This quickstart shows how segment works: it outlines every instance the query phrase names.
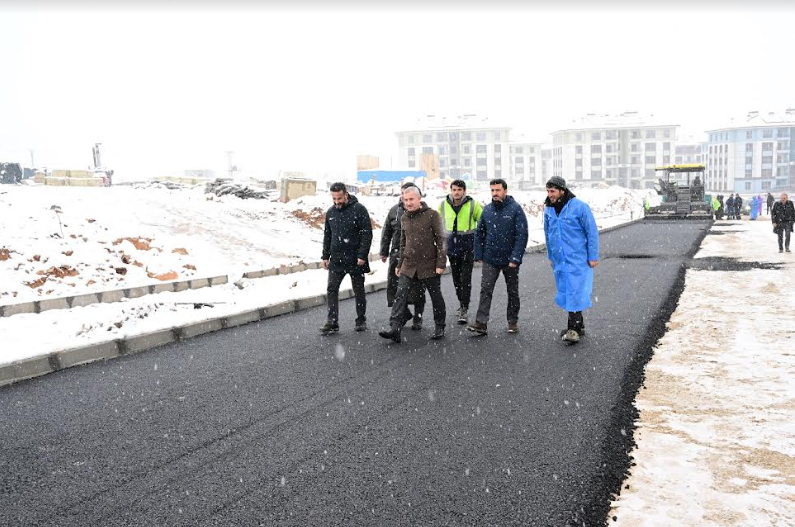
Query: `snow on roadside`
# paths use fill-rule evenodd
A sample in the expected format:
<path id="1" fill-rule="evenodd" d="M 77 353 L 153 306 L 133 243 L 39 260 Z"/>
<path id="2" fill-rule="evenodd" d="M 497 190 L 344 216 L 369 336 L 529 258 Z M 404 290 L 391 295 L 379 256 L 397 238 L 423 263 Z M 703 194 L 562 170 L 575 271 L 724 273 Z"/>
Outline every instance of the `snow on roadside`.
<path id="1" fill-rule="evenodd" d="M 696 258 L 738 257 L 745 262 L 781 263 L 781 269 L 753 269 L 744 271 L 688 270 L 684 292 L 654 355 L 646 369 L 646 381 L 635 402 L 640 412 L 633 457 L 636 463 L 610 513 L 611 525 L 638 527 L 666 525 L 709 527 L 781 527 L 795 525 L 795 310 L 795 260 L 790 253 L 779 254 L 769 221 L 752 222 L 717 222 L 712 229 L 724 234 L 707 236 Z"/>
<path id="2" fill-rule="evenodd" d="M 321 251 L 325 212 L 331 204 L 330 197 L 324 192 L 285 203 L 205 194 L 203 186 L 171 189 L 155 185 L 136 187 L 87 188 L 3 185 L 0 189 L 0 223 L 3 227 L 3 238 L 0 244 L 0 305 L 145 285 L 167 280 L 195 278 L 229 274 L 233 281 L 246 271 L 265 269 L 302 261 L 318 261 Z M 613 188 L 577 191 L 592 207 L 601 227 L 628 220 L 631 212 L 637 217 L 645 192 Z M 529 215 L 531 243 L 543 242 L 541 218 L 544 191 L 514 193 Z M 393 196 L 361 196 L 361 201 L 368 209 L 376 228 L 372 250 L 377 253 L 381 225 L 397 198 Z M 437 207 L 443 196 L 428 196 L 426 200 L 431 207 Z M 490 200 L 488 192 L 479 192 L 474 197 L 484 203 Z"/>

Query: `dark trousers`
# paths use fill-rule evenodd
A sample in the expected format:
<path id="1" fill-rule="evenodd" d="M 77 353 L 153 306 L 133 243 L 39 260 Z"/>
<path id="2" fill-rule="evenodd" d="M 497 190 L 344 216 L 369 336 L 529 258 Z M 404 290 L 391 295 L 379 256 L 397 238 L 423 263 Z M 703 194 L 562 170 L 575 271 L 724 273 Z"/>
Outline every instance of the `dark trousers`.
<path id="1" fill-rule="evenodd" d="M 468 307 L 471 296 L 471 280 L 474 262 L 474 253 L 467 253 L 462 256 L 449 256 L 453 280 L 457 298 L 462 306 Z"/>
<path id="2" fill-rule="evenodd" d="M 399 277 L 394 273 L 398 262 L 397 255 L 392 255 L 389 260 L 389 264 L 387 286 L 387 303 L 388 307 L 392 307 L 397 293 Z M 416 284 L 409 292 L 407 301 L 408 305 L 415 305 L 415 314 L 420 315 L 424 314 L 425 300 L 425 291 L 422 282 Z M 410 315 L 410 312 L 407 307 L 406 313 Z"/>
<path id="3" fill-rule="evenodd" d="M 793 224 L 792 222 L 782 222 L 778 224 L 778 241 L 779 249 L 783 250 L 784 248 L 789 249 L 791 236 L 791 231 Z"/>
<path id="4" fill-rule="evenodd" d="M 508 297 L 507 316 L 508 322 L 517 322 L 520 309 L 520 303 L 518 287 L 519 271 L 519 266 L 515 267 L 506 266 L 502 267 L 495 266 L 483 260 L 480 298 L 479 305 L 476 317 L 476 321 L 486 324 L 488 322 L 494 289 L 501 271 L 506 283 Z"/>
<path id="5" fill-rule="evenodd" d="M 327 293 L 328 317 L 328 322 L 334 324 L 338 324 L 339 310 L 339 289 L 342 281 L 347 273 L 330 270 L 328 274 Z M 364 282 L 365 281 L 364 274 L 350 274 L 351 280 L 356 302 L 356 309 L 357 315 L 356 322 L 362 322 L 366 321 L 366 296 Z"/>
<path id="6" fill-rule="evenodd" d="M 576 312 L 568 312 L 568 329 L 572 329 L 579 332 L 584 329 L 584 319 L 581 311 Z"/>
<path id="7" fill-rule="evenodd" d="M 772 204 L 768 204 L 767 207 L 767 215 L 771 215 L 773 205 Z"/>
<path id="8" fill-rule="evenodd" d="M 441 290 L 441 276 L 439 275 L 425 279 L 400 275 L 395 298 L 392 308 L 390 320 L 390 324 L 392 328 L 401 328 L 406 321 L 405 317 L 407 310 L 408 301 L 411 290 L 419 287 L 427 290 L 430 295 L 433 308 L 434 321 L 437 327 L 445 327 L 446 308 L 443 296 Z"/>

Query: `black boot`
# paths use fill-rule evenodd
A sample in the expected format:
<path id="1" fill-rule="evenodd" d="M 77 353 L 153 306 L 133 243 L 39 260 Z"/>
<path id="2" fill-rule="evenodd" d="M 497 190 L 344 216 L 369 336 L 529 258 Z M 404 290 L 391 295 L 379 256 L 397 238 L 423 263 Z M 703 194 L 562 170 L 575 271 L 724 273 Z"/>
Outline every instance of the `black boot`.
<path id="1" fill-rule="evenodd" d="M 339 327 L 337 323 L 328 322 L 320 328 L 321 335 L 328 335 L 332 333 L 335 333 L 339 331 Z"/>
<path id="2" fill-rule="evenodd" d="M 415 315 L 413 316 L 413 320 L 412 324 L 411 329 L 417 331 L 422 329 L 422 327 L 423 313 L 420 312 L 416 313 L 415 311 Z"/>
<path id="3" fill-rule="evenodd" d="M 397 327 L 394 327 L 389 330 L 383 330 L 379 332 L 379 336 L 386 339 L 390 339 L 397 343 L 401 343 L 402 339 L 401 338 L 401 328 Z"/>
<path id="4" fill-rule="evenodd" d="M 430 337 L 431 340 L 439 340 L 445 337 L 445 326 L 441 326 L 437 325 L 434 331 Z"/>

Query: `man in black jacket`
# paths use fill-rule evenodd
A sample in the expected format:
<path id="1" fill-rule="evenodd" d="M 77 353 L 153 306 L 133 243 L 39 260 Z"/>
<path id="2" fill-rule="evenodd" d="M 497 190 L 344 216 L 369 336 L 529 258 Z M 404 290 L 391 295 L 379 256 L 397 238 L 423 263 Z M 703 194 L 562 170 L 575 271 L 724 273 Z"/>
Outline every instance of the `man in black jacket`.
<path id="1" fill-rule="evenodd" d="M 775 203 L 775 199 L 771 193 L 768 193 L 767 198 L 767 215 L 771 215 L 772 209 Z"/>
<path id="2" fill-rule="evenodd" d="M 772 209 L 772 215 L 771 220 L 774 227 L 774 231 L 778 236 L 779 252 L 790 252 L 790 244 L 791 234 L 793 230 L 793 224 L 795 221 L 795 207 L 792 201 L 788 201 L 788 195 L 785 191 L 781 193 L 780 201 L 775 203 Z"/>
<path id="3" fill-rule="evenodd" d="M 366 331 L 366 296 L 364 284 L 364 275 L 370 271 L 368 258 L 372 240 L 372 226 L 368 212 L 364 206 L 358 202 L 357 197 L 349 195 L 344 183 L 333 183 L 330 189 L 334 205 L 326 213 L 322 259 L 324 268 L 329 271 L 327 288 L 328 316 L 327 322 L 320 330 L 323 335 L 338 332 L 339 296 L 339 288 L 346 274 L 350 275 L 353 290 L 355 295 L 357 316 L 355 327 L 356 331 Z"/>
<path id="4" fill-rule="evenodd" d="M 742 197 L 738 194 L 735 198 L 735 211 L 737 221 L 742 219 L 742 209 L 743 201 Z"/>
<path id="5" fill-rule="evenodd" d="M 392 307 L 395 299 L 398 286 L 398 277 L 395 272 L 397 265 L 401 234 L 401 220 L 405 210 L 401 196 L 397 204 L 390 209 L 383 226 L 380 247 L 380 255 L 383 263 L 389 258 L 389 264 L 387 284 L 387 301 L 388 307 Z M 404 314 L 405 323 L 413 319 L 412 330 L 421 330 L 425 303 L 425 291 L 423 286 L 420 282 L 409 290 L 407 304 L 414 304 L 414 314 L 409 310 L 407 305 Z M 410 181 L 401 185 L 401 191 L 416 185 Z"/>

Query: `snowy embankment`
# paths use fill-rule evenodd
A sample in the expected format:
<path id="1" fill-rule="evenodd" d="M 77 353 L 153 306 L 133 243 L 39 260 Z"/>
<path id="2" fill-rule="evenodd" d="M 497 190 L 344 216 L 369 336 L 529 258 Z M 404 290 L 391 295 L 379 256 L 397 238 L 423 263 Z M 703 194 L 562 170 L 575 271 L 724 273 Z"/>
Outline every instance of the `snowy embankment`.
<path id="1" fill-rule="evenodd" d="M 636 403 L 641 416 L 635 434 L 637 446 L 632 454 L 635 464 L 610 515 L 612 525 L 634 527 L 673 525 L 684 527 L 781 527 L 795 525 L 795 291 L 795 260 L 791 253 L 779 254 L 768 217 L 752 222 L 717 222 L 697 253 L 695 269 L 689 269 L 679 303 L 646 371 L 644 389 L 639 392 Z"/>
<path id="2" fill-rule="evenodd" d="M 242 279 L 242 273 L 302 261 L 318 261 L 321 251 L 325 212 L 332 200 L 324 193 L 286 203 L 204 195 L 202 187 L 171 190 L 149 186 L 141 188 L 117 187 L 104 189 L 10 186 L 0 188 L 0 220 L 4 228 L 4 259 L 0 258 L 0 305 L 154 283 L 160 278 L 177 279 L 229 274 L 229 284 L 175 293 L 167 292 L 110 304 L 101 304 L 0 318 L 0 339 L 4 342 L 0 365 L 63 349 L 132 336 L 325 292 L 326 272 L 317 270 L 258 279 Z M 591 204 L 600 227 L 609 227 L 638 217 L 645 192 L 614 188 L 582 191 L 580 196 Z M 531 244 L 543 242 L 542 219 L 544 192 L 521 192 L 513 194 L 529 214 Z M 378 252 L 381 224 L 397 197 L 361 197 L 376 227 L 371 252 Z M 385 264 L 373 262 L 368 282 L 386 280 Z M 428 196 L 429 206 L 437 206 L 442 196 Z M 483 203 L 489 199 L 488 192 L 474 195 Z M 215 304 L 195 310 L 193 303 Z M 342 288 L 350 288 L 347 278 Z"/>

